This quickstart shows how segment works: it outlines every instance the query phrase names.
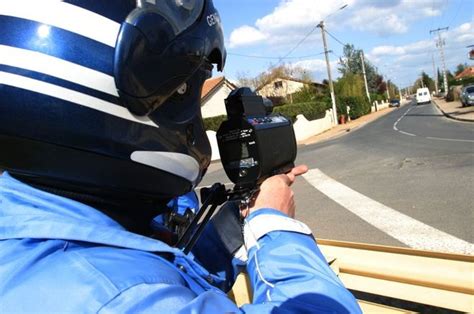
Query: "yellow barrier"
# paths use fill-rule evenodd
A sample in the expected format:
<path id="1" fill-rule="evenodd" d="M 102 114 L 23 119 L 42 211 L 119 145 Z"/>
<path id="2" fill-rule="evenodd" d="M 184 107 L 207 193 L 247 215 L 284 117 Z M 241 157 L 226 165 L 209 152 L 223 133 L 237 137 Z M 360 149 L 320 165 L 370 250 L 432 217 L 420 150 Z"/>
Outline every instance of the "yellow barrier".
<path id="1" fill-rule="evenodd" d="M 413 302 L 465 312 L 474 313 L 474 257 L 470 256 L 426 251 L 403 248 L 318 239 L 318 245 L 333 269 L 345 285 L 349 289 Z M 249 303 L 251 299 L 249 282 L 245 275 L 240 275 L 229 295 L 235 300 L 238 305 Z M 408 313 L 406 311 L 364 301 L 358 301 L 365 313 Z"/>

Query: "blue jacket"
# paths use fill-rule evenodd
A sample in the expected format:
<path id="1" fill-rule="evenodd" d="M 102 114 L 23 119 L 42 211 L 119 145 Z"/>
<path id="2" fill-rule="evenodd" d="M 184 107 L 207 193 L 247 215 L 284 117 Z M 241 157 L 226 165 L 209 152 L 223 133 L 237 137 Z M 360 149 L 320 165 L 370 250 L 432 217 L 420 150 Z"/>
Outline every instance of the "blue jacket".
<path id="1" fill-rule="evenodd" d="M 100 212 L 86 205 L 32 188 L 16 180 L 5 173 L 0 178 L 0 313 L 23 312 L 79 312 L 90 313 L 99 312 L 125 313 L 130 312 L 181 313 L 268 312 L 281 310 L 296 313 L 308 312 L 359 313 L 360 309 L 355 300 L 329 268 L 311 236 L 291 231 L 270 231 L 249 242 L 248 263 L 247 270 L 254 289 L 253 303 L 238 308 L 224 293 L 212 284 L 220 278 L 212 275 L 183 253 L 159 241 L 131 233 Z M 250 224 L 261 215 L 278 219 L 290 219 L 275 210 L 264 209 L 254 213 L 247 219 Z"/>

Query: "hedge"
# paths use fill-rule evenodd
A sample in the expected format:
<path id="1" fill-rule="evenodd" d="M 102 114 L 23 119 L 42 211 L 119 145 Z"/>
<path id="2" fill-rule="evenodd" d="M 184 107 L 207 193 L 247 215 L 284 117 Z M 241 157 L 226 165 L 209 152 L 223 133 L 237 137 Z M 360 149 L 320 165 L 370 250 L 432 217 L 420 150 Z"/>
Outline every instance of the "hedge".
<path id="1" fill-rule="evenodd" d="M 304 115 L 306 119 L 310 121 L 313 120 L 319 119 L 324 117 L 326 110 L 330 108 L 330 103 L 320 102 L 307 102 L 303 103 L 297 103 L 281 106 L 274 108 L 274 112 L 277 112 L 284 115 L 290 119 L 294 123 L 296 120 L 296 116 L 300 114 Z"/>
<path id="2" fill-rule="evenodd" d="M 294 123 L 298 114 L 303 114 L 307 120 L 313 120 L 323 118 L 327 109 L 330 108 L 330 103 L 320 102 L 308 102 L 304 103 L 291 104 L 275 107 L 273 111 L 284 115 L 290 119 Z M 225 115 L 222 115 L 203 119 L 205 129 L 210 130 L 217 131 L 221 123 L 227 119 Z"/>
<path id="3" fill-rule="evenodd" d="M 350 96 L 346 97 L 340 97 L 338 103 L 338 113 L 345 112 L 346 105 L 351 108 L 349 114 L 352 119 L 356 119 L 371 112 L 371 107 L 366 98 L 364 97 L 357 97 Z"/>
<path id="4" fill-rule="evenodd" d="M 217 131 L 222 122 L 226 120 L 228 116 L 224 115 L 220 115 L 218 116 L 206 118 L 203 119 L 204 125 L 205 130 L 210 130 Z"/>

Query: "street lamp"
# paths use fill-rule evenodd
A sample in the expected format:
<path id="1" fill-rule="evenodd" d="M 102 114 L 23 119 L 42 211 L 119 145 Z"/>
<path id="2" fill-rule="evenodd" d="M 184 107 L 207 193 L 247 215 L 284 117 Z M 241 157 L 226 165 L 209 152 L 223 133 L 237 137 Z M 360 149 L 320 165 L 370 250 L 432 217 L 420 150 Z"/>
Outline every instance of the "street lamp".
<path id="1" fill-rule="evenodd" d="M 323 20 L 316 26 L 320 28 L 321 28 L 325 56 L 327 68 L 328 76 L 328 81 L 330 89 L 332 105 L 333 119 L 335 125 L 338 125 L 337 116 L 336 102 L 333 84 L 332 80 L 330 64 L 328 55 L 329 49 L 328 51 L 327 45 L 324 26 L 325 28 L 324 20 Z M 327 18 L 326 19 L 337 12 L 341 10 L 342 10 L 348 6 L 349 5 L 345 4 L 334 12 L 325 17 Z"/>

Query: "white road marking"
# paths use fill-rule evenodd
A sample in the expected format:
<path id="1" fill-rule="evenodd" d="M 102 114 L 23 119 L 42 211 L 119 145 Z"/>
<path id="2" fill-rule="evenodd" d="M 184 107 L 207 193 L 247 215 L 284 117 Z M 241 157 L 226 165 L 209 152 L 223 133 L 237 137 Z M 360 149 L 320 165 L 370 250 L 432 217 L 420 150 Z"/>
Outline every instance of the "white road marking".
<path id="1" fill-rule="evenodd" d="M 414 134 L 410 133 L 399 130 L 398 130 L 400 133 L 411 136 L 417 136 Z"/>
<path id="2" fill-rule="evenodd" d="M 418 135 L 414 134 L 400 130 L 397 125 L 407 114 L 410 110 L 414 108 L 415 107 L 411 107 L 394 123 L 393 128 L 394 130 L 402 134 L 415 137 Z M 433 137 L 424 137 L 424 138 L 432 140 L 450 141 L 459 142 L 465 142 L 474 143 L 474 140 L 458 139 L 445 138 Z"/>
<path id="3" fill-rule="evenodd" d="M 401 116 L 400 116 L 398 120 L 394 123 L 393 128 L 394 130 L 399 132 L 402 133 L 403 133 L 403 132 L 399 130 L 397 126 L 399 122 L 404 118 L 402 117 L 405 117 L 410 110 L 414 108 L 412 107 L 411 107 Z M 409 133 L 408 134 L 412 136 L 416 136 L 416 135 Z"/>
<path id="4" fill-rule="evenodd" d="M 427 139 L 436 140 L 448 141 L 463 142 L 467 142 L 474 143 L 474 140 L 458 139 L 443 138 L 433 137 L 426 137 Z"/>
<path id="5" fill-rule="evenodd" d="M 410 247 L 418 249 L 457 253 L 468 254 L 474 254 L 474 245 L 430 226 L 384 205 L 363 195 L 340 183 L 331 178 L 318 169 L 312 169 L 305 174 L 304 178 L 317 189 L 336 202 L 370 224 Z"/>

